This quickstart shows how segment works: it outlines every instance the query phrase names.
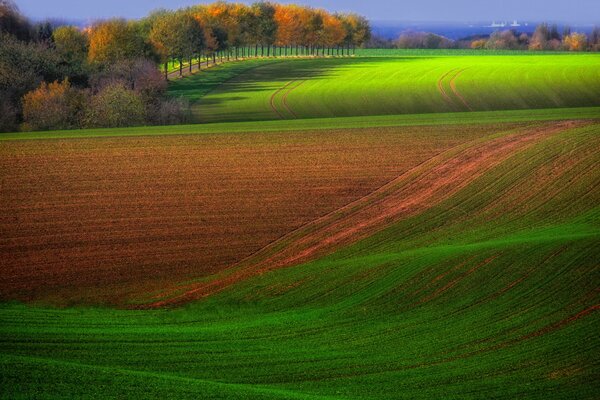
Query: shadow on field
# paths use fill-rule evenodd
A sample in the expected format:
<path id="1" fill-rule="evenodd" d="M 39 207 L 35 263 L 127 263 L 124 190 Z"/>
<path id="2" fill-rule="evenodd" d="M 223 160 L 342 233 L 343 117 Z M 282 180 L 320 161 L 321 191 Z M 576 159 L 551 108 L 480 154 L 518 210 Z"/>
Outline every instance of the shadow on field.
<path id="1" fill-rule="evenodd" d="M 211 72 L 189 79 L 185 87 L 182 81 L 172 92 L 187 97 L 192 103 L 207 105 L 216 105 L 227 102 L 247 99 L 249 96 L 239 96 L 234 94 L 245 93 L 273 92 L 290 81 L 301 80 L 306 81 L 310 80 L 325 79 L 334 75 L 336 71 L 346 68 L 372 68 L 375 63 L 390 63 L 390 61 L 423 61 L 426 57 L 396 57 L 392 58 L 372 57 L 364 58 L 297 59 L 275 60 L 263 63 L 255 63 L 253 67 L 237 71 L 232 71 L 234 75 L 227 77 L 220 82 L 214 82 L 214 77 L 210 77 Z M 235 95 L 227 96 L 206 98 L 205 95 L 216 92 Z M 205 83 L 211 86 L 210 90 L 202 90 Z"/>

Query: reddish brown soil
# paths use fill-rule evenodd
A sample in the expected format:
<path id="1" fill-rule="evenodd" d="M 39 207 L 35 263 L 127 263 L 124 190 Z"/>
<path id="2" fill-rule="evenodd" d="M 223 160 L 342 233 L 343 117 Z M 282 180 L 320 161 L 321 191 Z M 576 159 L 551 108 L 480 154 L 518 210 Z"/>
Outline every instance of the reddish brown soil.
<path id="1" fill-rule="evenodd" d="M 302 226 L 309 226 L 313 234 L 296 241 L 278 256 L 269 261 L 268 266 L 288 265 L 314 256 L 342 243 L 352 241 L 380 225 L 382 214 L 396 219 L 402 212 L 396 201 L 387 202 L 390 181 L 446 150 L 493 131 L 490 126 L 462 127 L 409 128 L 286 133 L 182 136 L 22 141 L 0 142 L 0 298 L 63 304 L 82 303 L 119 305 L 183 287 L 182 283 L 214 274 L 240 261 Z M 376 191 L 356 205 L 373 204 L 372 197 L 382 193 L 381 212 L 365 209 L 353 215 L 345 206 Z M 341 208 L 343 217 L 336 226 L 333 212 Z M 324 234 L 333 236 L 320 246 Z M 435 196 L 422 194 L 423 202 Z M 420 208 L 405 202 L 413 212 Z"/>
<path id="2" fill-rule="evenodd" d="M 243 279 L 277 268 L 284 267 L 308 261 L 329 253 L 340 247 L 353 243 L 370 235 L 401 219 L 409 217 L 437 204 L 457 192 L 478 177 L 516 152 L 524 149 L 548 136 L 583 124 L 576 122 L 547 123 L 548 124 L 485 140 L 477 140 L 436 156 L 408 171 L 382 187 L 350 204 L 316 220 L 276 242 L 269 245 L 249 259 L 240 264 L 227 275 L 205 283 L 194 284 L 178 289 L 184 293 L 174 294 L 163 293 L 168 299 L 155 302 L 153 306 L 163 306 L 206 296 Z"/>

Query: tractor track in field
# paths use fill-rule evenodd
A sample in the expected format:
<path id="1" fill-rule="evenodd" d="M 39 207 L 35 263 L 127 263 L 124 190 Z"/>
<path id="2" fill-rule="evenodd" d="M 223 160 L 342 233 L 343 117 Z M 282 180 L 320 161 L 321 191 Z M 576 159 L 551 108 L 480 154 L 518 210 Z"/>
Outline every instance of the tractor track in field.
<path id="1" fill-rule="evenodd" d="M 463 104 L 469 111 L 474 111 L 472 107 L 470 105 L 458 90 L 457 91 L 456 84 L 456 80 L 466 69 L 467 68 L 460 70 L 451 78 L 451 79 L 449 83 L 452 91 L 454 94 Z"/>
<path id="2" fill-rule="evenodd" d="M 394 223 L 422 212 L 445 200 L 512 155 L 552 135 L 574 127 L 583 126 L 585 122 L 569 121 L 549 123 L 524 129 L 487 140 L 478 140 L 453 148 L 434 157 L 394 179 L 370 194 L 320 218 L 284 236 L 237 264 L 232 266 L 221 275 L 208 282 L 181 286 L 170 293 L 163 293 L 162 299 L 142 306 L 142 308 L 156 308 L 176 305 L 202 298 L 220 291 L 237 282 L 278 269 L 310 261 L 331 253 L 337 249 L 354 243 L 384 229 Z"/>
<path id="3" fill-rule="evenodd" d="M 280 119 L 286 119 L 282 112 L 276 107 L 275 103 L 277 96 L 284 92 L 285 92 L 282 99 L 282 103 L 284 107 L 294 118 L 298 118 L 297 114 L 288 106 L 287 99 L 289 94 L 302 85 L 306 80 L 300 80 L 296 79 L 287 83 L 282 87 L 278 89 L 271 95 L 270 100 L 270 105 L 271 109 L 275 112 Z M 300 83 L 295 86 L 292 86 L 299 81 Z"/>
<path id="4" fill-rule="evenodd" d="M 437 82 L 437 87 L 439 92 L 446 103 L 453 108 L 458 108 L 456 103 L 449 94 L 444 87 L 444 80 L 450 76 L 449 84 L 452 94 L 457 97 L 465 108 L 470 111 L 474 110 L 458 90 L 456 86 L 456 79 L 468 68 L 459 69 L 455 68 L 447 72 L 440 77 Z"/>
<path id="5" fill-rule="evenodd" d="M 275 100 L 278 94 L 280 93 L 288 87 L 294 81 L 290 81 L 282 87 L 278 89 L 274 92 L 273 93 L 270 98 L 270 106 L 272 110 L 279 118 L 280 119 L 284 119 L 284 117 L 280 112 L 275 105 Z"/>
<path id="6" fill-rule="evenodd" d="M 455 104 L 447 93 L 443 85 L 444 79 L 448 76 L 457 69 L 453 69 L 448 71 L 441 76 L 437 82 L 437 86 L 438 90 L 442 96 L 446 103 L 452 107 L 454 107 Z"/>
<path id="7" fill-rule="evenodd" d="M 283 97 L 282 102 L 284 106 L 288 111 L 294 118 L 298 118 L 298 116 L 288 104 L 287 101 L 289 95 L 295 90 L 301 86 L 307 81 L 305 80 L 296 80 L 292 82 L 300 82 L 295 86 L 294 86 L 287 91 Z"/>

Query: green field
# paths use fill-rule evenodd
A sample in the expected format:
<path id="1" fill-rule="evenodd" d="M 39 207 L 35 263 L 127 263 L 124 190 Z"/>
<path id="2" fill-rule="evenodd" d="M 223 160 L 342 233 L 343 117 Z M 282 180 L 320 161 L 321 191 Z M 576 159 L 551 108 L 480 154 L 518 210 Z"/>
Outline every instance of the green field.
<path id="1" fill-rule="evenodd" d="M 171 93 L 176 96 L 185 96 L 193 102 L 194 117 L 200 122 L 236 121 L 406 114 L 532 109 L 600 106 L 600 56 L 593 54 L 533 55 L 481 55 L 463 56 L 445 52 L 435 55 L 425 52 L 408 52 L 402 57 L 395 52 L 387 56 L 315 59 L 281 59 L 232 63 L 221 66 L 216 74 L 212 72 L 198 74 L 194 77 L 174 82 L 171 86 Z"/>
<path id="2" fill-rule="evenodd" d="M 0 134 L 0 200 L 5 204 L 0 219 L 0 399 L 172 398 L 177 399 L 598 399 L 600 349 L 600 55 L 485 55 L 479 54 L 358 51 L 363 57 L 340 59 L 257 60 L 229 63 L 172 83 L 170 93 L 189 97 L 200 125 Z M 209 248 L 237 261 L 211 270 L 209 265 L 192 265 L 186 255 Z M 274 238 L 236 254 L 240 241 L 262 235 Z M 102 266 L 102 283 L 92 284 L 84 264 Z M 305 218 L 283 223 L 286 209 Z M 344 197 L 348 202 L 332 210 L 326 202 Z M 221 210 L 215 223 L 205 210 Z M 305 209 L 323 207 L 316 218 Z M 89 301 L 112 296 L 114 302 Z M 210 235 L 194 230 L 206 226 Z"/>

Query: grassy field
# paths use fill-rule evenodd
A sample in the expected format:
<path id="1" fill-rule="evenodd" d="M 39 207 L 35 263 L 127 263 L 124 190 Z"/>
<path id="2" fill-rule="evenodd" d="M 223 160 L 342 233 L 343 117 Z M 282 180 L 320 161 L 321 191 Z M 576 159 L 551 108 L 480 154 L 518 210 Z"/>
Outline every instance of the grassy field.
<path id="1" fill-rule="evenodd" d="M 100 398 L 253 399 L 597 399 L 600 368 L 600 168 L 600 55 L 441 51 L 358 51 L 354 58 L 253 60 L 223 64 L 170 84 L 171 95 L 190 98 L 199 125 L 0 134 L 0 399 Z"/>
<path id="2" fill-rule="evenodd" d="M 600 106 L 600 56 L 595 54 L 529 55 L 478 55 L 467 56 L 442 53 L 436 54 L 408 52 L 404 55 L 317 59 L 282 59 L 233 63 L 219 67 L 219 74 L 203 73 L 172 83 L 171 90 L 173 95 L 188 97 L 192 101 L 195 119 L 202 122 L 236 121 L 406 114 L 557 108 Z"/>
<path id="3" fill-rule="evenodd" d="M 590 120 L 421 125 L 416 126 L 260 133 L 228 133 L 176 136 L 89 138 L 34 140 L 0 141 L 3 165 L 2 260 L 1 291 L 4 297 L 32 300 L 36 306 L 5 302 L 0 308 L 0 394 L 6 398 L 74 398 L 129 397 L 165 398 L 284 399 L 489 398 L 595 398 L 597 393 L 599 309 L 598 270 L 600 231 L 600 123 Z M 110 301 L 186 306 L 173 309 L 122 310 L 105 308 L 52 308 L 47 303 L 100 303 Z M 278 236 L 282 237 L 231 268 L 207 269 L 206 255 L 220 254 L 229 263 Z M 160 282 L 160 292 L 150 283 L 153 275 Z"/>

